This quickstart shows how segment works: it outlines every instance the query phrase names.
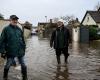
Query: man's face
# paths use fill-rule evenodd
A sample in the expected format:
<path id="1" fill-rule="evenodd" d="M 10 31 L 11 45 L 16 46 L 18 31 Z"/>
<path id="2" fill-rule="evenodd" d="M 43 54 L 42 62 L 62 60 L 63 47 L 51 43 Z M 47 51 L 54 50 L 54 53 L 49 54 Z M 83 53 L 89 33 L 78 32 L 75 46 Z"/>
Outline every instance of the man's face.
<path id="1" fill-rule="evenodd" d="M 60 22 L 57 22 L 58 27 L 62 27 L 63 23 L 64 22 L 58 21 Z"/>
<path id="2" fill-rule="evenodd" d="M 16 26 L 18 22 L 18 19 L 11 19 L 11 24 Z"/>

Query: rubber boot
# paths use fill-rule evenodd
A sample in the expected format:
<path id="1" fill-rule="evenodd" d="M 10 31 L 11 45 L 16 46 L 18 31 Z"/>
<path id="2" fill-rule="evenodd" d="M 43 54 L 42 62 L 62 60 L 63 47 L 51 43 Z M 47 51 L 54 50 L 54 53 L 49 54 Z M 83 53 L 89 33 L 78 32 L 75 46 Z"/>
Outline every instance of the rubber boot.
<path id="1" fill-rule="evenodd" d="M 69 54 L 63 56 L 65 56 L 65 62 L 67 65 L 68 61 Z"/>
<path id="2" fill-rule="evenodd" d="M 27 77 L 27 69 L 25 65 L 23 68 L 22 66 L 22 80 L 28 80 Z"/>
<path id="3" fill-rule="evenodd" d="M 9 69 L 4 69 L 4 71 L 3 80 L 8 80 L 8 73 Z"/>
<path id="4" fill-rule="evenodd" d="M 61 64 L 60 57 L 61 56 L 57 56 L 57 63 L 60 64 Z"/>

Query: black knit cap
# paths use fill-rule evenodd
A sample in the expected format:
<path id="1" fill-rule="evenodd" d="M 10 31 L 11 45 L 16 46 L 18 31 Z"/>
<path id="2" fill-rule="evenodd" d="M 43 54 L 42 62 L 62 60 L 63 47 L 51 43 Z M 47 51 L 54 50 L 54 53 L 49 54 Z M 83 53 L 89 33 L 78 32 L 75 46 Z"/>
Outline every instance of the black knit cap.
<path id="1" fill-rule="evenodd" d="M 19 19 L 16 15 L 12 15 L 11 14 L 10 19 L 18 20 Z"/>

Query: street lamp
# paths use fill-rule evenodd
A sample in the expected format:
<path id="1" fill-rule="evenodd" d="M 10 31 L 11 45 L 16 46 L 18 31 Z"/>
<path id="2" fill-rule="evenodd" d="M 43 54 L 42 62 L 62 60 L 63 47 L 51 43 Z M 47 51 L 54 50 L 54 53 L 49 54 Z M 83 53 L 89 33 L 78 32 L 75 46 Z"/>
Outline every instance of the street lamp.
<path id="1" fill-rule="evenodd" d="M 45 16 L 46 21 L 47 23 L 47 16 Z"/>

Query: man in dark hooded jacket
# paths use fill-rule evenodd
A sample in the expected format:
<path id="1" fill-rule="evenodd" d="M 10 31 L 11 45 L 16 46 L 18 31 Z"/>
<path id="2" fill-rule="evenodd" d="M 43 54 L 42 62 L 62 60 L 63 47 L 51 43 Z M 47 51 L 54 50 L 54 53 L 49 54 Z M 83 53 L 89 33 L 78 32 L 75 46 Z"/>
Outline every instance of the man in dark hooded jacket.
<path id="1" fill-rule="evenodd" d="M 5 67 L 4 66 L 4 71 L 3 80 L 8 80 L 8 72 L 11 65 L 13 65 L 13 64 L 15 57 L 17 57 L 19 62 L 21 65 L 22 79 L 23 80 L 27 80 L 27 68 L 24 61 L 25 49 L 25 45 L 26 47 L 23 34 L 22 30 L 18 27 L 17 22 L 18 24 L 18 20 L 19 18 L 15 15 L 11 15 L 10 18 L 10 24 L 6 27 L 4 28 L 1 34 L 0 41 L 0 52 L 2 55 L 2 57 L 6 56 L 7 57 L 7 61 Z"/>
<path id="2" fill-rule="evenodd" d="M 63 52 L 65 59 L 65 61 L 63 62 L 67 63 L 67 60 L 69 55 L 68 51 L 68 47 L 70 39 L 70 34 L 68 29 L 64 27 L 63 20 L 61 19 L 57 22 L 58 28 L 57 26 L 56 30 L 53 31 L 51 37 L 50 43 L 50 47 L 52 47 L 53 46 L 55 50 L 58 64 L 59 66 L 61 64 L 60 57 L 60 56 Z"/>

